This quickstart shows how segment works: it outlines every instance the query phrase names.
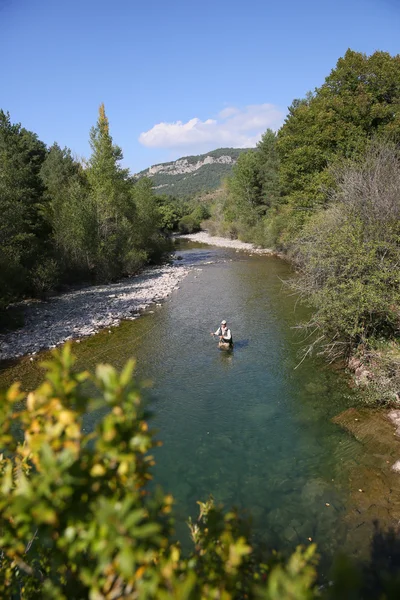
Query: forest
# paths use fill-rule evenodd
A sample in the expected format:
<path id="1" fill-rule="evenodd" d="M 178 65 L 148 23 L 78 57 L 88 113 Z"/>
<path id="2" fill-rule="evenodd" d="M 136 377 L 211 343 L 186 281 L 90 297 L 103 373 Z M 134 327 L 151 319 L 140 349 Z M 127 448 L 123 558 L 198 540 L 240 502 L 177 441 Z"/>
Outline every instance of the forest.
<path id="1" fill-rule="evenodd" d="M 206 206 L 196 198 L 177 198 L 173 196 L 153 193 L 151 179 L 132 176 L 129 171 L 121 166 L 123 155 L 121 148 L 114 144 L 104 106 L 100 105 L 97 124 L 90 130 L 90 145 L 92 152 L 88 160 L 76 160 L 70 150 L 55 143 L 48 148 L 34 133 L 11 121 L 10 114 L 0 109 L 0 208 L 2 216 L 0 228 L 0 311 L 21 298 L 37 296 L 42 298 L 66 285 L 107 282 L 135 274 L 145 265 L 161 262 L 170 250 L 169 235 L 173 229 L 184 232 L 200 230 L 200 222 L 210 216 Z"/>
<path id="2" fill-rule="evenodd" d="M 146 179 L 137 181 L 121 166 L 122 150 L 113 143 L 105 110 L 102 104 L 96 126 L 90 132 L 91 155 L 87 161 L 77 161 L 68 148 L 61 148 L 56 142 L 49 148 L 33 133 L 12 122 L 9 114 L 0 110 L 0 208 L 2 216 L 0 228 L 0 279 L 1 283 L 0 308 L 24 296 L 43 296 L 63 283 L 90 282 L 107 282 L 136 272 L 145 264 L 159 260 L 168 247 L 166 236 L 162 233 L 161 216 L 150 182 Z"/>

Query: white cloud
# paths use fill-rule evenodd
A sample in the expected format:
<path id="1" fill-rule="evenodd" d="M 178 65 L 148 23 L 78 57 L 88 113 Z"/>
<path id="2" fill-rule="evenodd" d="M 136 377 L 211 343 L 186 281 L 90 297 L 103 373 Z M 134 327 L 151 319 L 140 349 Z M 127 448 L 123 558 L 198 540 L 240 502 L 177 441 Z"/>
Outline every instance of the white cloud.
<path id="1" fill-rule="evenodd" d="M 238 109 L 234 107 L 228 107 L 219 112 L 219 117 L 222 119 L 224 119 L 240 112 L 239 109 Z"/>
<path id="2" fill-rule="evenodd" d="M 250 105 L 241 110 L 235 107 L 227 107 L 219 113 L 217 119 L 209 119 L 202 121 L 198 118 L 194 118 L 185 123 L 178 121 L 174 123 L 159 123 L 147 131 L 140 134 L 139 142 L 145 146 L 153 148 L 179 148 L 190 147 L 194 149 L 205 150 L 220 147 L 254 147 L 267 128 L 278 129 L 283 122 L 284 114 L 279 108 L 271 104 L 262 104 L 260 105 Z"/>

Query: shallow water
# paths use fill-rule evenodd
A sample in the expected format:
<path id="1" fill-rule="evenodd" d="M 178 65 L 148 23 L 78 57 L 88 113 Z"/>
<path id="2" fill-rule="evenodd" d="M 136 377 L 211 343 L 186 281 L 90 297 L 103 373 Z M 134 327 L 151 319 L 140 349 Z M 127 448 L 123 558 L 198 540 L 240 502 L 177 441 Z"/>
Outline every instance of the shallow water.
<path id="1" fill-rule="evenodd" d="M 156 413 L 155 422 L 164 445 L 157 452 L 156 480 L 177 499 L 178 536 L 186 538 L 186 516 L 198 514 L 196 502 L 212 493 L 217 501 L 245 509 L 251 516 L 256 537 L 270 546 L 287 551 L 311 538 L 327 558 L 343 545 L 348 537 L 349 522 L 344 519 L 347 509 L 351 471 L 362 459 L 363 445 L 330 419 L 357 402 L 343 374 L 314 359 L 299 364 L 303 340 L 293 326 L 308 315 L 281 284 L 291 276 L 289 265 L 277 258 L 255 256 L 182 242 L 182 261 L 197 266 L 165 303 L 134 322 L 126 322 L 111 332 L 105 331 L 74 346 L 80 367 L 92 367 L 99 361 L 108 361 L 120 368 L 131 355 L 137 357 L 137 371 L 140 379 L 150 379 L 155 383 L 149 394 Z M 21 378 L 26 388 L 35 385 L 41 376 L 37 364 L 25 359 L 11 365 L 1 365 L 0 386 Z M 210 334 L 224 317 L 232 330 L 235 344 L 233 352 L 220 351 Z"/>

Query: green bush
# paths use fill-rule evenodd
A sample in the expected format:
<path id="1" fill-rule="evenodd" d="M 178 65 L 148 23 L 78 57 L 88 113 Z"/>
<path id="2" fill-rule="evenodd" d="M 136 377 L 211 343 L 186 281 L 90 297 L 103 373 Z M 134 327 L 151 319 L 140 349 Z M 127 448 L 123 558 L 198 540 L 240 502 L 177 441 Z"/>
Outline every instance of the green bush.
<path id="1" fill-rule="evenodd" d="M 180 219 L 178 226 L 179 232 L 183 234 L 187 234 L 199 231 L 200 229 L 200 222 L 190 214 L 191 215 L 186 215 Z"/>
<path id="2" fill-rule="evenodd" d="M 34 269 L 31 278 L 35 293 L 41 297 L 45 297 L 49 292 L 54 291 L 60 280 L 60 272 L 58 264 L 56 260 L 51 258 L 44 258 Z"/>
<path id="3" fill-rule="evenodd" d="M 375 337 L 394 338 L 400 331 L 400 162 L 400 154 L 394 146 L 378 144 L 373 146 L 363 159 L 335 172 L 336 188 L 330 199 L 330 208 L 317 214 L 304 229 L 295 248 L 293 256 L 300 271 L 300 278 L 294 283 L 299 292 L 317 309 L 307 327 L 316 330 L 326 352 L 332 357 L 346 354 L 360 344 L 365 345 Z"/>

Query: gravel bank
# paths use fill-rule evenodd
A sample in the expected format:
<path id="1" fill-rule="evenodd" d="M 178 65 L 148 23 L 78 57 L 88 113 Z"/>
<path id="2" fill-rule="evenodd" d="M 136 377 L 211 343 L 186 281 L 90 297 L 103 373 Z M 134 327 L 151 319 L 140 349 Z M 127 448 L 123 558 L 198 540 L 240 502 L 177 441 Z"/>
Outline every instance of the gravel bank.
<path id="1" fill-rule="evenodd" d="M 237 240 L 233 240 L 226 238 L 209 235 L 206 231 L 196 233 L 180 235 L 179 237 L 206 244 L 215 246 L 235 249 L 245 251 L 253 254 L 276 255 L 274 251 L 270 249 L 257 248 L 254 244 L 244 242 Z"/>
<path id="2" fill-rule="evenodd" d="M 0 360 L 16 358 L 29 354 L 33 355 L 42 350 L 56 347 L 68 340 L 93 335 L 101 329 L 118 325 L 122 319 L 136 319 L 143 309 L 166 298 L 173 290 L 177 289 L 179 283 L 193 267 L 175 264 L 148 269 L 141 275 L 126 279 L 118 283 L 87 287 L 50 298 L 48 301 L 30 301 L 25 304 L 25 323 L 23 328 L 0 335 Z M 234 249 L 254 254 L 274 255 L 270 249 L 258 249 L 252 244 L 209 235 L 206 231 L 193 234 L 184 235 L 180 237 L 210 245 Z"/>
<path id="3" fill-rule="evenodd" d="M 142 274 L 114 284 L 87 287 L 54 297 L 45 302 L 31 301 L 26 304 L 25 323 L 22 329 L 0 335 L 0 360 L 15 358 L 28 354 L 35 354 L 42 349 L 53 348 L 68 340 L 96 334 L 102 328 L 116 326 L 123 319 L 135 319 L 143 309 L 166 298 L 172 291 L 178 288 L 178 283 L 189 273 L 190 268 L 178 265 L 168 265 L 147 270 Z"/>

